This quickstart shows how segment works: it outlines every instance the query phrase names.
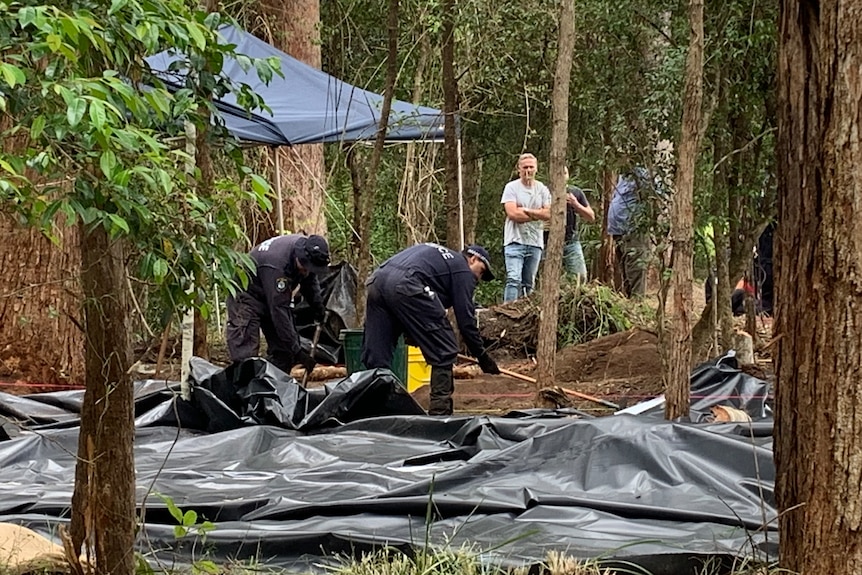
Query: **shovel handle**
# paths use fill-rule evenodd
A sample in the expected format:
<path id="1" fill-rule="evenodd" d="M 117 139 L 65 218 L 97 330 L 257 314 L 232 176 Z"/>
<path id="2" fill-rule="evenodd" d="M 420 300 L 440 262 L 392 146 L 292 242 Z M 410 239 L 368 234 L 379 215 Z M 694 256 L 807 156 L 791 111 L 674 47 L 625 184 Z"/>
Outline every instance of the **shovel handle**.
<path id="1" fill-rule="evenodd" d="M 561 388 L 565 393 L 585 400 L 590 401 L 615 409 L 620 409 L 619 405 L 609 401 L 566 388 Z M 499 368 L 500 373 L 519 380 L 536 384 L 538 379 L 506 369 Z M 473 363 L 479 363 L 476 359 L 462 354 L 458 354 L 458 358 Z"/>
<path id="2" fill-rule="evenodd" d="M 323 327 L 327 320 L 329 315 L 329 310 L 326 310 L 323 320 L 317 324 L 313 337 L 309 355 L 313 360 L 315 353 Z M 305 388 L 311 370 L 306 369 L 301 384 L 303 388 Z"/>

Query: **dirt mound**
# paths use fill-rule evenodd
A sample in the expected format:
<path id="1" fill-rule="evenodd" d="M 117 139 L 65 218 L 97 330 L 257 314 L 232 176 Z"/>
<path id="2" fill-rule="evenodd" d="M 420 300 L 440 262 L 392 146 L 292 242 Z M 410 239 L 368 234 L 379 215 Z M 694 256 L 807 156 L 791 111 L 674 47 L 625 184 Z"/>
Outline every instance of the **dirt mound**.
<path id="1" fill-rule="evenodd" d="M 622 380 L 651 375 L 661 376 L 661 360 L 658 349 L 658 338 L 654 333 L 638 329 L 632 329 L 626 331 L 599 338 L 584 344 L 567 347 L 558 352 L 556 373 L 558 380 L 568 382 L 610 380 Z"/>
<path id="2" fill-rule="evenodd" d="M 629 329 L 636 325 L 645 325 L 651 311 L 639 301 L 626 299 L 608 287 L 597 283 L 582 284 L 563 281 L 560 285 L 557 339 L 558 347 L 584 342 Z M 542 310 L 541 293 L 533 292 L 530 296 L 477 311 L 478 327 L 487 347 L 493 350 L 498 358 L 521 358 L 534 354 L 537 348 L 538 328 Z"/>
<path id="3" fill-rule="evenodd" d="M 602 397 L 623 405 L 629 405 L 663 393 L 662 366 L 656 334 L 640 329 L 632 329 L 559 350 L 557 357 L 556 375 L 559 382 L 579 391 Z"/>
<path id="4" fill-rule="evenodd" d="M 599 338 L 583 344 L 566 347 L 558 352 L 555 384 L 573 390 L 626 406 L 662 393 L 661 359 L 659 354 L 657 335 L 639 328 L 625 331 Z M 503 375 L 493 376 L 474 372 L 469 379 L 456 379 L 454 402 L 456 413 L 473 413 L 502 414 L 512 410 L 533 408 L 538 385 Z M 531 360 L 501 361 L 499 366 L 535 378 L 535 365 Z M 594 402 L 573 398 L 573 407 L 598 414 L 606 414 L 613 411 Z M 413 392 L 413 397 L 427 408 L 429 390 L 427 386 Z"/>

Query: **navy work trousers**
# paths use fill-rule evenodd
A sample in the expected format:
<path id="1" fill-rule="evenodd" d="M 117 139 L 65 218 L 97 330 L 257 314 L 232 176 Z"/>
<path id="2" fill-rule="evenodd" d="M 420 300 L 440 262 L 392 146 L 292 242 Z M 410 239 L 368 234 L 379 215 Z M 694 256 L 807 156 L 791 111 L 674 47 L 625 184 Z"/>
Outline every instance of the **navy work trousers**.
<path id="1" fill-rule="evenodd" d="M 428 364 L 435 367 L 451 367 L 457 358 L 458 348 L 453 328 L 447 318 L 445 309 L 435 293 L 410 271 L 386 266 L 377 270 L 368 281 L 367 292 L 366 318 L 362 351 L 362 361 L 368 369 L 383 367 L 390 368 L 398 338 L 403 333 L 410 344 L 418 346 Z"/>

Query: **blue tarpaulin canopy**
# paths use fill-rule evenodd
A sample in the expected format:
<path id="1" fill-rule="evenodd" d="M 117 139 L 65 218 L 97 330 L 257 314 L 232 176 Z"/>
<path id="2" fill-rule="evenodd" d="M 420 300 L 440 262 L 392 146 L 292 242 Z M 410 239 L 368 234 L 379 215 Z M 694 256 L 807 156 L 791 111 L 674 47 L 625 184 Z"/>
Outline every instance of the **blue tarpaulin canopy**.
<path id="1" fill-rule="evenodd" d="M 238 105 L 234 95 L 229 93 L 216 102 L 226 127 L 233 135 L 244 141 L 270 145 L 285 145 L 372 140 L 376 137 L 384 96 L 356 87 L 299 61 L 245 31 L 232 26 L 223 26 L 219 32 L 224 42 L 236 45 L 235 52 L 253 58 L 279 58 L 282 76 L 274 75 L 269 85 L 263 82 L 253 67 L 245 71 L 234 57 L 225 60 L 222 73 L 234 82 L 247 84 L 257 94 L 261 96 L 271 111 L 259 110 L 248 112 Z M 439 110 L 394 100 L 388 122 L 387 141 L 438 141 L 443 139 L 444 113 Z M 166 51 L 147 58 L 148 65 L 169 85 L 181 87 L 183 71 L 172 71 L 169 66 L 180 58 L 175 52 Z"/>

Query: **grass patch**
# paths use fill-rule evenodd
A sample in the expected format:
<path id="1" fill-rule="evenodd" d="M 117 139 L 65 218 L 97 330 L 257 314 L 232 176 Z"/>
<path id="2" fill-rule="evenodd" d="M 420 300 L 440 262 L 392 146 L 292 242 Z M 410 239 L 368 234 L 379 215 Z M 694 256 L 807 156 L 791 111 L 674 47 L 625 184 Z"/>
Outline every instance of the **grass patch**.
<path id="1" fill-rule="evenodd" d="M 395 549 L 383 549 L 366 554 L 357 559 L 348 559 L 341 565 L 330 570 L 335 575 L 526 575 L 533 572 L 530 567 L 508 569 L 483 562 L 480 554 L 471 546 L 465 545 L 458 549 L 420 550 L 411 556 Z M 617 573 L 601 568 L 593 562 L 585 562 L 557 552 L 550 552 L 540 571 L 548 575 L 614 575 Z"/>

